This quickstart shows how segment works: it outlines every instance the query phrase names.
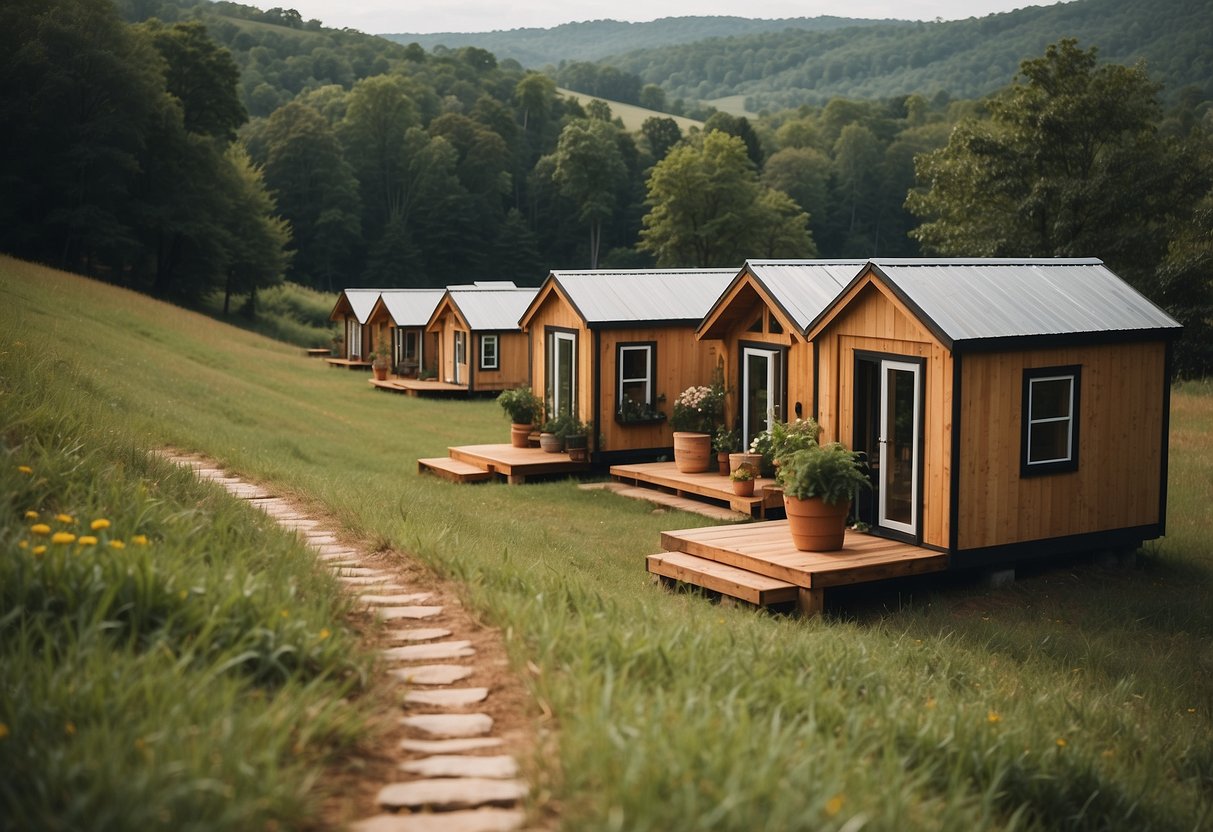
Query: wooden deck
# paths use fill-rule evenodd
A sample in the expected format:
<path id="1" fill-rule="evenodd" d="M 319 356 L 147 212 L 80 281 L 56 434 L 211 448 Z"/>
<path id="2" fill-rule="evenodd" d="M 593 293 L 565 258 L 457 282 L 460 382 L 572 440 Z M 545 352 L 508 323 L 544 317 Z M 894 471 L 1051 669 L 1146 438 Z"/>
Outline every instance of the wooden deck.
<path id="1" fill-rule="evenodd" d="M 649 557 L 647 569 L 654 574 L 687 582 L 755 603 L 774 603 L 750 599 L 759 590 L 766 592 L 769 598 L 784 597 L 793 589 L 802 613 L 811 614 L 821 611 L 825 588 L 944 571 L 949 563 L 947 554 L 848 529 L 843 549 L 832 552 L 806 552 L 795 549 L 785 520 L 739 525 L 701 528 L 662 532 L 660 545 L 667 551 Z M 722 565 L 765 580 L 744 580 L 745 575 L 718 569 Z M 721 584 L 736 583 L 742 590 L 731 592 Z"/>
<path id="2" fill-rule="evenodd" d="M 327 358 L 331 356 L 331 350 L 328 348 L 321 347 L 317 348 L 305 348 L 305 356 L 312 358 Z"/>
<path id="3" fill-rule="evenodd" d="M 782 494 L 770 491 L 766 487 L 775 485 L 774 479 L 762 478 L 755 480 L 755 493 L 753 497 L 741 497 L 733 494 L 731 480 L 715 471 L 691 474 L 679 472 L 674 461 L 611 466 L 610 473 L 615 479 L 637 485 L 671 492 L 681 497 L 692 497 L 724 504 L 734 511 L 750 517 L 764 517 L 767 509 L 782 507 Z"/>
<path id="4" fill-rule="evenodd" d="M 372 378 L 369 382 L 374 388 L 416 396 L 434 396 L 438 397 L 466 395 L 468 391 L 467 385 L 459 385 L 433 380 L 422 380 L 400 377 L 391 377 L 382 381 Z"/>
<path id="5" fill-rule="evenodd" d="M 505 478 L 510 484 L 521 484 L 531 477 L 579 473 L 590 469 L 589 462 L 573 462 L 566 453 L 552 454 L 536 448 L 515 448 L 509 444 L 491 444 L 483 445 L 448 447 L 448 458 L 418 459 L 418 472 L 431 473 L 459 482 L 479 481 L 485 479 L 484 473 Z M 467 476 L 459 477 L 458 471 L 465 471 Z M 449 461 L 459 462 L 460 466 L 449 465 Z"/>
<path id="6" fill-rule="evenodd" d="M 609 481 L 585 483 L 578 487 L 585 490 L 608 490 L 619 495 L 652 503 L 661 506 L 696 514 L 718 520 L 733 522 L 750 519 L 749 513 L 742 513 L 703 500 L 680 496 L 656 489 L 628 485 L 622 482 Z"/>
<path id="7" fill-rule="evenodd" d="M 342 358 L 328 358 L 324 360 L 329 366 L 354 370 L 369 370 L 372 362 L 363 360 L 354 360 Z"/>

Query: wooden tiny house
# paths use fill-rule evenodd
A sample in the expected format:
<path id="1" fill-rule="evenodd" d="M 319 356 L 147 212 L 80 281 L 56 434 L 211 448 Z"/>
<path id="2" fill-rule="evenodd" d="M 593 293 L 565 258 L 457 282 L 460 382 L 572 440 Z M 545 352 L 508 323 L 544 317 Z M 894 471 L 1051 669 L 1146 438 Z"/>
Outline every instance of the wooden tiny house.
<path id="1" fill-rule="evenodd" d="M 368 324 L 371 312 L 382 291 L 378 289 L 362 289 L 350 288 L 342 291 L 330 315 L 330 319 L 341 326 L 342 347 L 340 356 L 329 360 L 329 364 L 354 367 L 370 367 L 370 353 L 374 346 L 371 329 Z"/>
<path id="2" fill-rule="evenodd" d="M 392 346 L 392 372 L 401 377 L 412 378 L 428 374 L 436 374 L 438 349 L 438 334 L 425 330 L 444 293 L 444 289 L 415 288 L 411 289 L 384 289 L 368 317 L 368 324 L 375 336 L 375 344 L 380 337 L 388 339 Z"/>
<path id="3" fill-rule="evenodd" d="M 703 319 L 697 330 L 698 338 L 720 340 L 728 385 L 733 391 L 729 407 L 733 427 L 741 431 L 744 446 L 773 420 L 784 421 L 813 414 L 815 381 L 813 349 L 807 334 L 808 327 L 837 297 L 867 261 L 764 261 L 748 260 Z"/>
<path id="4" fill-rule="evenodd" d="M 952 566 L 978 565 L 1066 551 L 1133 546 L 1164 533 L 1171 346 L 1180 326 L 1096 260 L 872 260 L 812 323 L 807 335 L 816 347 L 816 412 L 825 440 L 838 440 L 869 455 L 874 488 L 857 506 L 859 516 L 881 534 L 950 553 Z"/>
<path id="5" fill-rule="evenodd" d="M 736 272 L 729 268 L 694 270 L 552 271 L 526 310 L 520 322 L 531 336 L 530 379 L 533 390 L 544 400 L 548 416 L 570 412 L 593 427 L 595 462 L 651 458 L 672 452 L 672 434 L 665 417 L 676 397 L 688 386 L 709 383 L 719 355 L 715 344 L 697 340 L 694 332 L 703 315 Z"/>
<path id="6" fill-rule="evenodd" d="M 537 291 L 533 288 L 518 288 L 511 282 L 479 282 L 474 284 L 448 287 L 427 322 L 426 330 L 436 337 L 436 366 L 439 381 L 465 388 L 469 393 L 498 391 L 528 384 L 529 339 L 519 326 L 519 320 Z"/>

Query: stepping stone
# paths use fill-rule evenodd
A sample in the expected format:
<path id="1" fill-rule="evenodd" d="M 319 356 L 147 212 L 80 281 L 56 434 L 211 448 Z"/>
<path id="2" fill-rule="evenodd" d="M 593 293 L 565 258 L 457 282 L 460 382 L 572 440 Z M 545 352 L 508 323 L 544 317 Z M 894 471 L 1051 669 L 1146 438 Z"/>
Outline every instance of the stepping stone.
<path id="1" fill-rule="evenodd" d="M 428 661 L 461 658 L 475 655 L 476 651 L 471 646 L 471 641 L 450 641 L 436 643 L 409 645 L 390 648 L 383 651 L 382 655 L 387 659 L 393 661 Z"/>
<path id="2" fill-rule="evenodd" d="M 364 584 L 348 584 L 347 589 L 354 591 L 369 588 L 377 591 L 390 592 L 399 592 L 403 593 L 407 592 L 407 588 L 391 582 L 384 581 L 368 585 Z M 345 579 L 338 579 L 345 583 Z"/>
<path id="3" fill-rule="evenodd" d="M 269 493 L 255 486 L 241 483 L 243 484 L 229 484 L 224 486 L 227 491 L 235 496 L 247 499 L 263 499 L 271 496 Z"/>
<path id="4" fill-rule="evenodd" d="M 393 606 L 424 603 L 432 597 L 432 593 L 412 593 L 410 594 L 387 594 L 365 595 L 359 596 L 359 600 L 365 604 L 383 606 Z"/>
<path id="5" fill-rule="evenodd" d="M 318 559 L 327 563 L 335 561 L 352 560 L 361 559 L 361 554 L 353 550 L 341 548 L 333 552 L 320 552 L 317 556 Z"/>
<path id="6" fill-rule="evenodd" d="M 333 567 L 334 571 L 341 577 L 372 577 L 384 579 L 395 577 L 387 573 L 377 569 L 362 567 Z"/>
<path id="7" fill-rule="evenodd" d="M 405 704 L 420 705 L 447 708 L 461 708 L 484 701 L 487 697 L 489 692 L 487 688 L 479 688 L 442 689 L 434 690 L 414 690 L 407 693 L 404 698 Z"/>
<path id="8" fill-rule="evenodd" d="M 315 548 L 319 545 L 338 545 L 338 539 L 330 534 L 323 535 L 315 536 L 305 535 L 305 540 L 307 544 Z"/>
<path id="9" fill-rule="evenodd" d="M 338 570 L 338 579 L 344 583 L 351 586 L 367 586 L 386 585 L 392 583 L 392 576 L 388 576 L 373 570 L 364 570 L 376 573 L 373 575 L 348 575 L 352 568 L 342 568 Z"/>
<path id="10" fill-rule="evenodd" d="M 495 779 L 512 779 L 518 776 L 519 767 L 513 757 L 507 755 L 489 756 L 437 755 L 400 764 L 399 768 L 408 773 L 428 778 L 457 777 L 469 777 Z"/>
<path id="11" fill-rule="evenodd" d="M 493 805 L 511 806 L 526 797 L 527 791 L 525 784 L 514 780 L 493 780 L 477 778 L 433 779 L 391 784 L 380 790 L 377 799 L 381 806 L 388 809 L 416 809 L 451 810 Z"/>
<path id="12" fill-rule="evenodd" d="M 314 547 L 321 556 L 332 555 L 356 555 L 360 554 L 357 550 L 350 547 L 338 544 L 324 544 Z"/>
<path id="13" fill-rule="evenodd" d="M 462 754 L 466 752 L 501 747 L 504 743 L 503 739 L 492 737 L 450 739 L 442 740 L 404 739 L 400 744 L 401 750 L 415 753 L 421 753 L 430 755 L 441 754 Z"/>
<path id="14" fill-rule="evenodd" d="M 413 619 L 422 619 L 434 617 L 442 613 L 444 608 L 440 606 L 403 606 L 401 607 L 385 607 L 376 609 L 376 614 L 386 620 Z"/>
<path id="15" fill-rule="evenodd" d="M 490 809 L 449 812 L 437 814 L 381 814 L 349 825 L 350 832 L 515 832 L 521 828 L 524 821 L 524 812 L 513 809 Z"/>
<path id="16" fill-rule="evenodd" d="M 403 717 L 400 721 L 403 726 L 434 738 L 462 738 L 486 735 L 492 730 L 493 720 L 491 716 L 481 713 L 471 714 L 422 714 Z"/>
<path id="17" fill-rule="evenodd" d="M 473 668 L 460 665 L 426 665 L 409 668 L 392 669 L 387 672 L 399 680 L 410 684 L 431 685 L 447 685 L 467 678 L 473 674 Z"/>
<path id="18" fill-rule="evenodd" d="M 384 636 L 395 641 L 406 641 L 410 642 L 427 641 L 448 637 L 452 634 L 450 630 L 443 628 L 407 628 L 387 632 Z"/>

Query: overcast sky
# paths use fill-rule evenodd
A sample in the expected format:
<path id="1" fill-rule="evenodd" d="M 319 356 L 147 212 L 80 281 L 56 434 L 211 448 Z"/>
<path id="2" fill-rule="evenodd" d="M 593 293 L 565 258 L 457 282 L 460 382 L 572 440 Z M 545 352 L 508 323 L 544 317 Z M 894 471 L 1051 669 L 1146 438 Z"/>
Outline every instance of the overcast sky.
<path id="1" fill-rule="evenodd" d="M 297 9 L 305 20 L 317 18 L 328 28 L 354 28 L 369 33 L 477 32 L 530 27 L 548 28 L 569 22 L 602 19 L 648 21 L 662 17 L 721 15 L 761 18 L 812 17 L 825 15 L 860 18 L 890 18 L 924 20 L 978 17 L 1028 6 L 1050 5 L 1058 0 L 1031 2 L 1008 0 L 844 0 L 815 0 L 806 3 L 787 0 L 666 0 L 660 4 L 638 0 L 583 0 L 574 4 L 555 0 L 280 0 L 256 0 L 251 4 L 264 9 L 279 7 Z"/>

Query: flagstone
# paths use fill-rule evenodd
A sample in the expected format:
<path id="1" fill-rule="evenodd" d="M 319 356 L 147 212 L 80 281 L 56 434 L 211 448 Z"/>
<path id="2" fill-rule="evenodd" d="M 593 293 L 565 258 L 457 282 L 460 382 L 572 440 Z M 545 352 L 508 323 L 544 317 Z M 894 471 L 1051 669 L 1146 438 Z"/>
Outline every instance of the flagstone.
<path id="1" fill-rule="evenodd" d="M 410 690 L 404 697 L 405 704 L 447 708 L 461 708 L 484 701 L 489 693 L 488 688 L 480 687 L 475 688 L 440 689 L 432 690 Z"/>
<path id="2" fill-rule="evenodd" d="M 514 780 L 494 780 L 479 778 L 462 778 L 458 779 L 430 779 L 390 784 L 381 789 L 378 795 L 378 803 L 385 808 L 450 810 L 492 805 L 513 805 L 526 796 L 527 788 L 524 783 Z"/>
<path id="3" fill-rule="evenodd" d="M 507 755 L 491 756 L 445 755 L 437 755 L 422 759 L 409 761 L 400 764 L 399 768 L 408 773 L 428 778 L 457 777 L 473 777 L 493 779 L 512 779 L 518 775 L 519 767 L 513 757 Z"/>
<path id="4" fill-rule="evenodd" d="M 389 669 L 389 673 L 399 680 L 410 684 L 431 685 L 447 685 L 467 678 L 473 674 L 473 668 L 461 665 L 437 664 L 395 669 Z"/>
<path id="5" fill-rule="evenodd" d="M 449 812 L 412 814 L 408 813 L 395 814 L 385 813 L 351 824 L 350 832 L 515 832 L 521 828 L 525 817 L 522 811 L 514 809 L 489 808 Z"/>
<path id="6" fill-rule="evenodd" d="M 462 658 L 474 655 L 476 651 L 471 646 L 471 642 L 464 640 L 400 646 L 386 649 L 382 652 L 386 659 L 396 661 L 431 661 L 436 660 Z"/>

